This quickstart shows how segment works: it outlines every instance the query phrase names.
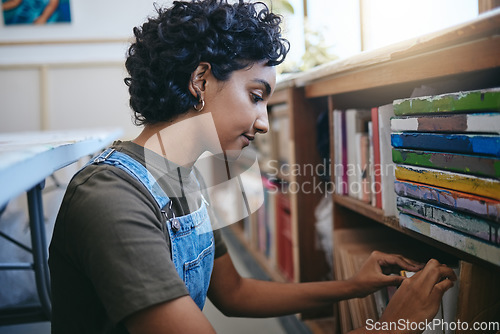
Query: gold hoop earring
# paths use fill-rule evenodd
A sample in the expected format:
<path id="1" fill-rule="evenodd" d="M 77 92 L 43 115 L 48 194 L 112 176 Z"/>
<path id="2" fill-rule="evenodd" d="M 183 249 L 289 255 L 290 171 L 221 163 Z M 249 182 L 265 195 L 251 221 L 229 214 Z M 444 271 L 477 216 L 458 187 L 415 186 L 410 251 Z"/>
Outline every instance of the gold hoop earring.
<path id="1" fill-rule="evenodd" d="M 193 108 L 195 111 L 200 112 L 204 109 L 205 103 L 204 99 L 200 99 L 201 106 L 198 110 L 197 105 L 194 105 Z"/>

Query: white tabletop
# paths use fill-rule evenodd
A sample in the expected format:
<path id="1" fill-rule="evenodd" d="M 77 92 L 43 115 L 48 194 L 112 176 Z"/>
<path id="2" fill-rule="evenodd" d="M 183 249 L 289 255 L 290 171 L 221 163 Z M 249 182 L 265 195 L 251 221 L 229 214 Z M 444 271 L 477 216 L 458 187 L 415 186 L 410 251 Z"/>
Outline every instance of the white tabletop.
<path id="1" fill-rule="evenodd" d="M 88 130 L 48 131 L 13 133 L 0 134 L 0 207 L 13 198 L 32 188 L 56 171 L 86 156 L 93 154 L 109 145 L 123 133 L 120 129 L 90 129 Z"/>

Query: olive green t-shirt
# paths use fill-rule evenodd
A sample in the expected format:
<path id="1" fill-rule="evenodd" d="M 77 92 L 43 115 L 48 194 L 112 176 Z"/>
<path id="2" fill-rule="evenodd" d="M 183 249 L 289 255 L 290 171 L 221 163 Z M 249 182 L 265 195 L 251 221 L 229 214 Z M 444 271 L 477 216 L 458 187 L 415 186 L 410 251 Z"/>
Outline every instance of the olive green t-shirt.
<path id="1" fill-rule="evenodd" d="M 53 314 L 52 333 L 126 333 L 122 321 L 128 316 L 142 309 L 186 295 L 188 292 L 171 259 L 169 235 L 165 225 L 166 218 L 147 189 L 135 178 L 119 168 L 105 164 L 92 164 L 77 174 L 70 182 L 57 217 L 49 252 L 49 264 L 51 276 Z M 115 142 L 112 147 L 128 155 L 146 166 L 172 201 L 175 215 L 180 216 L 188 214 L 200 206 L 200 191 L 204 186 L 196 171 L 178 166 L 159 155 L 131 142 Z M 218 229 L 214 233 L 216 258 L 228 252 Z"/>

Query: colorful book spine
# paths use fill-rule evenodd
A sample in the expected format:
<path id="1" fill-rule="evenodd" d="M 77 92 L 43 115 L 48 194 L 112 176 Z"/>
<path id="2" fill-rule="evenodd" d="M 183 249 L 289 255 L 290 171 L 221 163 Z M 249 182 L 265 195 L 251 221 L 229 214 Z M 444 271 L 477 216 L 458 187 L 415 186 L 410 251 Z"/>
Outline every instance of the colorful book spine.
<path id="1" fill-rule="evenodd" d="M 424 184 L 404 181 L 396 179 L 395 186 L 396 195 L 412 198 L 449 209 L 463 212 L 481 217 L 495 222 L 500 223 L 500 201 L 484 197 L 477 196 L 466 193 Z"/>
<path id="2" fill-rule="evenodd" d="M 391 119 L 391 131 L 396 132 L 410 131 L 415 132 L 431 132 L 474 133 L 487 133 L 500 134 L 500 113 L 488 112 L 490 113 L 480 113 L 436 115 L 429 115 L 409 116 L 395 117 Z"/>
<path id="3" fill-rule="evenodd" d="M 495 178 L 500 178 L 500 159 L 488 157 L 450 153 L 427 151 L 422 151 L 403 149 L 393 149 L 392 152 L 393 161 L 397 164 L 402 164 L 446 170 L 455 172 L 466 173 L 474 175 Z"/>
<path id="4" fill-rule="evenodd" d="M 500 110 L 500 88 L 461 92 L 444 94 L 436 96 L 429 96 L 407 99 L 394 100 L 394 112 L 396 116 L 433 113 L 440 112 L 466 112 L 482 110 Z"/>
<path id="5" fill-rule="evenodd" d="M 382 209 L 382 200 L 381 177 L 381 170 L 380 147 L 380 136 L 379 131 L 380 131 L 378 111 L 379 110 L 378 106 L 371 109 L 372 131 L 373 160 L 373 184 L 372 189 L 375 195 L 375 206 Z"/>
<path id="6" fill-rule="evenodd" d="M 424 168 L 404 165 L 396 165 L 395 175 L 398 180 L 403 180 L 437 186 L 463 192 L 469 193 L 480 196 L 491 198 L 496 200 L 500 200 L 500 181 L 495 179 L 485 178 L 481 178 L 471 175 Z"/>
<path id="7" fill-rule="evenodd" d="M 400 226 L 421 234 L 445 244 L 491 263 L 500 267 L 500 247 L 460 232 L 448 228 L 444 226 L 427 221 L 426 220 L 402 213 L 400 215 Z"/>
<path id="8" fill-rule="evenodd" d="M 393 147 L 398 148 L 408 148 L 420 150 L 436 151 L 483 155 L 489 156 L 500 157 L 500 136 L 490 135 L 460 134 L 419 133 L 411 132 L 397 132 L 391 134 L 391 142 Z"/>
<path id="9" fill-rule="evenodd" d="M 469 215 L 458 212 L 454 212 L 449 210 L 413 199 L 402 197 L 397 197 L 397 206 L 400 211 L 411 215 L 419 217 L 434 223 L 440 224 L 463 233 L 479 238 L 497 245 L 500 245 L 500 236 L 499 232 L 500 228 L 500 224 Z"/>

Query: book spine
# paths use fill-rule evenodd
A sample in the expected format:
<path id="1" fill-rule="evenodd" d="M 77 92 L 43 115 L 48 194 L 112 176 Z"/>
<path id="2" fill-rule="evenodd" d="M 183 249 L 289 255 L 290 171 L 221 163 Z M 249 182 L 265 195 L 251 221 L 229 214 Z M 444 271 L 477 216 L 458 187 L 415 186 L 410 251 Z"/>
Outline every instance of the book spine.
<path id="1" fill-rule="evenodd" d="M 290 200 L 287 194 L 279 193 L 277 199 L 277 213 L 276 211 L 277 219 L 277 231 L 278 235 L 277 244 L 277 261 L 278 267 L 283 274 L 289 281 L 293 282 L 294 280 L 293 246 L 292 227 L 290 207 Z"/>
<path id="2" fill-rule="evenodd" d="M 404 164 L 416 166 L 434 168 L 480 176 L 495 178 L 500 178 L 500 160 L 495 158 L 469 155 L 449 153 L 439 152 L 410 150 L 406 149 L 393 149 L 392 152 L 393 162 L 400 164 Z"/>
<path id="3" fill-rule="evenodd" d="M 403 197 L 397 197 L 397 206 L 400 211 L 425 219 L 429 221 L 443 225 L 453 229 L 482 239 L 497 245 L 500 245 L 500 236 L 499 232 L 500 228 L 500 224 L 458 212 L 454 212 L 440 207 L 412 199 Z"/>
<path id="4" fill-rule="evenodd" d="M 429 96 L 414 98 L 396 100 L 393 102 L 395 115 L 399 116 L 402 115 L 421 114 L 441 112 L 473 111 L 480 110 L 500 110 L 500 88 L 494 88 L 492 89 L 480 90 L 452 93 L 444 94 L 436 96 Z"/>
<path id="5" fill-rule="evenodd" d="M 343 196 L 343 187 L 342 185 L 344 169 L 342 157 L 342 110 L 333 110 L 333 118 L 334 140 L 334 162 L 333 169 L 335 184 L 335 193 Z"/>
<path id="6" fill-rule="evenodd" d="M 500 157 L 500 136 L 488 135 L 451 134 L 421 133 L 397 132 L 391 134 L 391 142 L 393 147 L 398 148 L 408 148 L 421 150 L 450 152 L 482 155 Z"/>
<path id="7" fill-rule="evenodd" d="M 341 132 L 342 140 L 341 145 L 342 155 L 341 153 L 342 159 L 343 170 L 342 177 L 342 191 L 343 195 L 348 195 L 349 191 L 348 190 L 348 179 L 347 172 L 348 168 L 347 155 L 347 135 L 346 116 L 346 112 L 342 112 L 341 115 L 341 127 L 342 131 Z"/>
<path id="8" fill-rule="evenodd" d="M 400 226 L 429 237 L 440 242 L 445 244 L 482 259 L 495 265 L 500 267 L 500 247 L 494 245 L 451 229 L 407 214 L 401 213 L 399 217 Z"/>
<path id="9" fill-rule="evenodd" d="M 392 161 L 391 146 L 390 119 L 394 117 L 394 113 L 392 104 L 380 106 L 378 115 L 379 121 L 379 133 L 380 155 L 380 165 L 381 169 L 380 173 L 381 179 L 381 190 L 382 188 L 381 197 L 382 207 L 385 216 L 393 216 L 397 214 L 396 203 L 396 196 L 394 190 L 394 186 L 395 176 L 394 171 L 395 165 Z"/>
<path id="10" fill-rule="evenodd" d="M 473 194 L 490 198 L 497 200 L 500 200 L 500 181 L 498 180 L 487 178 L 481 178 L 470 175 L 437 170 L 428 169 L 404 165 L 396 165 L 395 175 L 398 180 L 404 180 L 436 186 Z"/>
<path id="11" fill-rule="evenodd" d="M 481 197 L 458 191 L 418 183 L 396 180 L 395 185 L 395 190 L 397 195 L 412 198 L 447 208 L 452 210 L 456 210 L 471 214 L 500 223 L 500 202 L 486 197 Z"/>
<path id="12" fill-rule="evenodd" d="M 372 185 L 372 189 L 375 194 L 375 206 L 382 209 L 382 199 L 381 176 L 381 171 L 380 148 L 379 122 L 378 109 L 380 109 L 376 107 L 371 109 L 372 121 L 372 128 L 373 136 L 372 134 L 373 148 L 373 166 L 374 184 Z"/>
<path id="13" fill-rule="evenodd" d="M 396 132 L 410 131 L 425 132 L 442 132 L 465 133 L 489 133 L 500 134 L 500 113 L 491 113 L 476 113 L 440 115 L 403 116 L 391 118 L 391 131 Z"/>

